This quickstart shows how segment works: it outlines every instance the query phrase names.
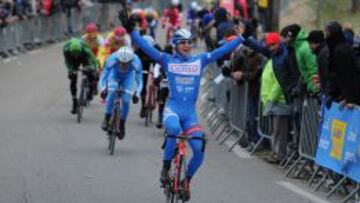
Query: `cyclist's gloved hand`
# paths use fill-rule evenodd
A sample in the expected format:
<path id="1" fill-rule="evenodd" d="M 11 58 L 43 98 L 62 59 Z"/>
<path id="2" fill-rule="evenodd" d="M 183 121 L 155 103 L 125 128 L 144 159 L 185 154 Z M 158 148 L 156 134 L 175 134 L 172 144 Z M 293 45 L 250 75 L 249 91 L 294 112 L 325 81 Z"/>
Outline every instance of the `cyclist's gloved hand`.
<path id="1" fill-rule="evenodd" d="M 136 93 L 137 92 L 135 92 L 132 98 L 134 104 L 137 104 L 139 102 L 139 98 Z"/>
<path id="2" fill-rule="evenodd" d="M 102 90 L 101 91 L 100 96 L 104 101 L 106 99 L 108 91 L 106 90 L 108 89 L 104 89 Z"/>
<path id="3" fill-rule="evenodd" d="M 129 33 L 131 33 L 134 29 L 136 25 L 136 19 L 132 15 L 130 16 L 128 15 L 127 10 L 123 10 L 125 9 L 121 10 L 118 14 L 119 19 L 121 22 L 123 26 L 127 31 Z"/>

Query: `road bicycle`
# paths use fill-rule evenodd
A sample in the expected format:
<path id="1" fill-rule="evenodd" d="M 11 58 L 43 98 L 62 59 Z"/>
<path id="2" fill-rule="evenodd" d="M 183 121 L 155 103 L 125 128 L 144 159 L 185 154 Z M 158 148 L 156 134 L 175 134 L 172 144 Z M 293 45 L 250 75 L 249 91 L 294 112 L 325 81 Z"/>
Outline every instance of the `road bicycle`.
<path id="1" fill-rule="evenodd" d="M 170 176 L 169 180 L 166 184 L 162 186 L 164 188 L 164 192 L 166 200 L 166 203 L 182 203 L 186 202 L 184 195 L 187 192 L 185 187 L 183 186 L 188 184 L 186 177 L 187 171 L 187 157 L 186 159 L 187 152 L 186 141 L 198 139 L 203 141 L 203 150 L 205 149 L 206 141 L 207 140 L 205 135 L 201 137 L 193 137 L 190 132 L 185 132 L 178 136 L 169 135 L 165 134 L 166 138 L 174 138 L 179 140 L 177 144 L 176 149 L 174 154 L 172 167 L 170 171 Z M 163 148 L 166 145 L 164 144 Z M 184 182 L 180 181 L 184 180 Z"/>
<path id="2" fill-rule="evenodd" d="M 108 149 L 110 153 L 110 155 L 113 155 L 114 153 L 116 138 L 120 133 L 120 121 L 121 109 L 122 95 L 125 93 L 133 94 L 131 92 L 120 88 L 115 91 L 116 97 L 114 101 L 113 111 L 112 115 L 110 119 L 109 126 L 107 130 L 109 144 L 108 142 Z"/>

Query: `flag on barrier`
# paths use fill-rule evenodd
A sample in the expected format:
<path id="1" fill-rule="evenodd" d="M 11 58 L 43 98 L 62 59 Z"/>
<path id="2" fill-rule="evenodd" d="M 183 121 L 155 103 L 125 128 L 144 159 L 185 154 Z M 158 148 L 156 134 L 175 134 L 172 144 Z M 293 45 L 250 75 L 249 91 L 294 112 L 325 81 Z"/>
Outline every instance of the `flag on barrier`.
<path id="1" fill-rule="evenodd" d="M 333 103 L 331 109 L 324 109 L 323 116 L 323 122 L 321 127 L 320 136 L 316 157 L 316 163 L 322 166 L 330 169 L 340 174 L 342 174 L 360 183 L 360 109 L 356 108 L 352 110 L 345 108 L 341 111 L 338 103 Z"/>

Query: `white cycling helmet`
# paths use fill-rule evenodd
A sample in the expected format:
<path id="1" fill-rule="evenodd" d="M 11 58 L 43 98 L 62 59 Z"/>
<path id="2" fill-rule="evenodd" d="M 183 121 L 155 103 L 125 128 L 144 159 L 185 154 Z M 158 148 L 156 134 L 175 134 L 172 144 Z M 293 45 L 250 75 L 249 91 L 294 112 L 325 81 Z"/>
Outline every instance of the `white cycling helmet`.
<path id="1" fill-rule="evenodd" d="M 150 45 L 154 46 L 155 45 L 155 41 L 152 36 L 148 35 L 144 35 L 143 37 Z"/>
<path id="2" fill-rule="evenodd" d="M 172 38 L 172 43 L 173 45 L 177 45 L 179 41 L 184 40 L 192 40 L 192 35 L 190 31 L 186 29 L 182 28 L 182 29 L 177 30 L 174 34 Z"/>
<path id="3" fill-rule="evenodd" d="M 198 7 L 198 3 L 196 1 L 192 1 L 190 5 L 191 9 L 195 9 L 194 10 Z"/>
<path id="4" fill-rule="evenodd" d="M 123 63 L 127 63 L 131 61 L 134 57 L 134 51 L 130 48 L 125 46 L 125 47 L 120 48 L 117 52 L 119 61 Z"/>
<path id="5" fill-rule="evenodd" d="M 180 1 L 179 3 L 179 0 L 171 0 L 171 4 L 172 6 L 176 6 L 179 5 Z"/>

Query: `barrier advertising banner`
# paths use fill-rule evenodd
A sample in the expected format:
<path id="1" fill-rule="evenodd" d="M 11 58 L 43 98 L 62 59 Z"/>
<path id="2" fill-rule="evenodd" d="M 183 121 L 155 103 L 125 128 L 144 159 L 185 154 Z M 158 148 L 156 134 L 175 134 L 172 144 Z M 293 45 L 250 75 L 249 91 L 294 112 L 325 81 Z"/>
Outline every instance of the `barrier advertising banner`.
<path id="1" fill-rule="evenodd" d="M 356 108 L 352 110 L 346 108 L 340 109 L 338 103 L 333 103 L 331 108 L 329 109 L 324 108 L 323 115 L 323 121 L 320 132 L 320 137 L 316 157 L 316 163 L 322 166 L 330 169 L 340 174 L 342 174 L 360 183 L 360 109 Z"/>

